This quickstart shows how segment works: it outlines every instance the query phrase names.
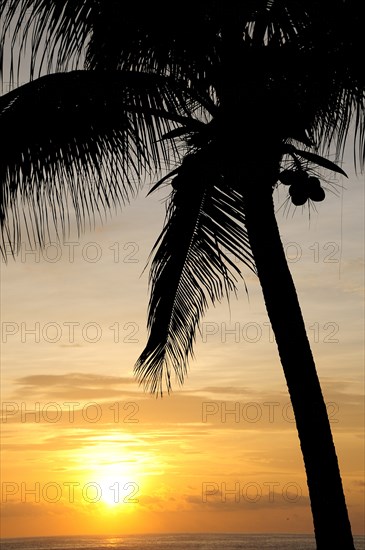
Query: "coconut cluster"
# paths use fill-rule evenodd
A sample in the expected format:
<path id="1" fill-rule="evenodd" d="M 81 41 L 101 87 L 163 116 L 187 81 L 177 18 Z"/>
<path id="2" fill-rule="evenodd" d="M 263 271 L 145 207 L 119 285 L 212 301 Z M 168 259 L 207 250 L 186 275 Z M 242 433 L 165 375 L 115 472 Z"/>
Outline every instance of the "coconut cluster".
<path id="1" fill-rule="evenodd" d="M 319 202 L 324 200 L 325 196 L 325 191 L 321 186 L 321 182 L 317 177 L 309 176 L 307 172 L 303 170 L 285 170 L 279 174 L 279 181 L 285 185 L 289 186 L 289 194 L 294 205 L 299 206 L 304 205 L 308 199 Z"/>

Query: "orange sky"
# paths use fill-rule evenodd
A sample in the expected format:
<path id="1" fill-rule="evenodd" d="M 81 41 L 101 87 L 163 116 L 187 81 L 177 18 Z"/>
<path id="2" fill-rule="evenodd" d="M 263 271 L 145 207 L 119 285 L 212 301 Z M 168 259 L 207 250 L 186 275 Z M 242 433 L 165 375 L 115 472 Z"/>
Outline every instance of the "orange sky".
<path id="1" fill-rule="evenodd" d="M 283 374 L 269 328 L 258 284 L 253 276 L 245 272 L 249 301 L 241 283 L 238 298 L 209 311 L 197 339 L 196 354 L 183 389 L 174 384 L 174 392 L 161 400 L 145 395 L 133 378 L 133 365 L 144 345 L 146 336 L 147 273 L 141 274 L 162 224 L 166 191 L 144 198 L 144 194 L 121 214 L 79 239 L 71 236 L 69 241 L 80 244 L 48 247 L 45 257 L 25 253 L 16 262 L 2 263 L 2 487 L 2 536 L 185 531 L 311 532 L 312 526 L 302 460 Z M 298 292 L 330 416 L 354 533 L 363 533 L 363 311 L 362 292 L 363 270 L 363 180 L 354 176 L 349 156 L 344 167 L 349 173 L 341 199 L 330 194 L 308 221 L 308 210 L 277 214 Z M 278 207 L 285 201 L 286 191 L 282 187 L 276 197 Z"/>

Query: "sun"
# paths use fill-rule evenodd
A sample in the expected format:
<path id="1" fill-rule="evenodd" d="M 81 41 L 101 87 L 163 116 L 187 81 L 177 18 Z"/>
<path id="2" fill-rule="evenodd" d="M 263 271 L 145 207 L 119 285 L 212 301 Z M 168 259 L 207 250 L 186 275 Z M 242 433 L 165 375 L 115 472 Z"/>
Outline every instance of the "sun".
<path id="1" fill-rule="evenodd" d="M 99 479 L 97 483 L 100 491 L 100 501 L 111 507 L 119 505 L 138 503 L 139 484 L 135 481 L 127 477 L 116 476 L 112 477 L 104 477 Z"/>
<path id="2" fill-rule="evenodd" d="M 115 445 L 115 436 L 104 436 L 92 445 L 92 452 L 88 449 L 81 452 L 79 458 L 80 468 L 84 482 L 83 495 L 85 503 L 98 503 L 105 512 L 115 509 L 118 513 L 122 507 L 124 512 L 135 511 L 141 497 L 141 481 L 145 489 L 148 481 L 148 466 L 151 462 L 150 456 L 142 451 L 132 455 L 127 445 Z"/>
<path id="3" fill-rule="evenodd" d="M 128 464 L 124 463 L 122 464 L 115 464 L 104 466 L 98 470 L 95 476 L 96 486 L 99 495 L 100 501 L 110 507 L 114 507 L 120 505 L 133 504 L 138 503 L 139 499 L 140 488 L 139 475 L 137 480 L 136 474 Z"/>

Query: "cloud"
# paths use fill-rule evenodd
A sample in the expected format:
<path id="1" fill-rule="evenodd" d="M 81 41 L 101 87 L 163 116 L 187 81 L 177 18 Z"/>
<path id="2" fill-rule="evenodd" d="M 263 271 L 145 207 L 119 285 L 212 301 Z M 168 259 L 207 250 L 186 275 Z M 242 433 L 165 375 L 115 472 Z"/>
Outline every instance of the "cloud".
<path id="1" fill-rule="evenodd" d="M 3 449 L 10 449 L 18 451 L 25 450 L 29 451 L 34 450 L 55 452 L 64 450 L 75 449 L 102 447 L 106 451 L 118 447 L 126 448 L 130 449 L 132 447 L 140 448 L 143 444 L 139 437 L 115 427 L 114 431 L 108 430 L 106 438 L 105 426 L 100 425 L 98 426 L 92 426 L 89 430 L 84 427 L 69 426 L 69 429 L 46 431 L 42 435 L 38 433 L 37 437 L 33 437 L 29 433 L 29 440 L 12 444 L 10 443 L 3 443 Z"/>
<path id="2" fill-rule="evenodd" d="M 244 395 L 248 395 L 252 394 L 252 390 L 247 387 L 241 386 L 233 385 L 231 386 L 210 386 L 204 387 L 198 390 L 195 390 L 195 393 L 203 394 L 206 393 L 224 395 L 240 395 L 241 397 Z"/>
<path id="3" fill-rule="evenodd" d="M 27 396 L 38 399 L 43 395 L 47 402 L 58 399 L 73 400 L 104 399 L 122 397 L 133 395 L 141 396 L 140 392 L 128 389 L 137 382 L 131 377 L 123 377 L 94 374 L 89 374 L 74 372 L 75 373 L 55 374 L 35 374 L 22 377 L 15 380 L 15 384 L 19 387 L 13 396 L 16 399 L 26 400 Z"/>
<path id="4" fill-rule="evenodd" d="M 182 391 L 158 400 L 138 391 L 129 390 L 133 384 L 133 378 L 79 373 L 68 373 L 64 375 L 30 375 L 16 379 L 19 389 L 14 398 L 3 401 L 2 422 L 9 426 L 14 423 L 49 424 L 50 428 L 62 425 L 82 426 L 91 431 L 101 426 L 105 429 L 123 425 L 123 430 L 132 430 L 154 438 L 156 421 L 159 427 L 157 437 L 170 434 L 171 439 L 182 437 L 204 437 L 218 431 L 276 433 L 296 431 L 293 413 L 289 396 L 286 392 L 278 390 L 270 392 L 257 390 L 245 391 L 245 387 L 239 387 L 232 381 L 232 386 L 207 386 L 198 391 Z M 364 401 L 353 382 L 322 376 L 322 385 L 330 421 L 334 430 L 353 432 L 361 428 L 359 409 Z"/>
<path id="5" fill-rule="evenodd" d="M 228 513 L 244 511 L 273 510 L 279 510 L 294 511 L 300 509 L 307 508 L 310 506 L 309 497 L 302 494 L 299 485 L 297 491 L 294 492 L 286 489 L 274 491 L 269 486 L 269 484 L 259 483 L 252 483 L 251 486 L 255 485 L 255 491 L 250 493 L 247 488 L 238 484 L 236 499 L 234 494 L 229 494 L 225 495 L 222 491 L 218 489 L 211 495 L 204 495 L 201 487 L 197 487 L 194 493 L 178 495 L 178 496 L 167 490 L 161 491 L 154 495 L 149 495 L 141 494 L 139 498 L 139 505 L 152 511 L 162 510 L 182 510 L 180 509 L 202 512 L 207 511 L 211 512 Z M 233 488 L 235 484 L 234 481 L 227 483 L 227 487 Z"/>
<path id="6" fill-rule="evenodd" d="M 16 379 L 16 383 L 24 386 L 41 387 L 50 387 L 59 386 L 64 387 L 68 385 L 72 387 L 76 384 L 80 386 L 97 386 L 102 385 L 104 386 L 126 384 L 130 384 L 135 382 L 132 378 L 111 376 L 92 374 L 78 373 L 68 373 L 60 375 L 30 375 Z"/>
<path id="7" fill-rule="evenodd" d="M 12 501 L 10 500 L 1 504 L 0 508 L 1 512 L 1 516 L 4 518 L 37 518 L 41 519 L 49 515 L 54 515 L 54 513 L 64 513 L 63 507 L 53 505 L 51 509 L 47 503 L 31 502 L 26 502 Z"/>
<path id="8" fill-rule="evenodd" d="M 359 479 L 357 480 L 353 480 L 352 485 L 353 485 L 357 488 L 360 487 L 362 491 L 365 486 L 365 480 L 363 479 Z"/>
<path id="9" fill-rule="evenodd" d="M 297 491 L 293 492 L 284 488 L 281 492 L 271 490 L 269 484 L 252 482 L 251 485 L 255 489 L 250 491 L 244 486 L 237 485 L 237 490 L 236 495 L 232 493 L 235 483 L 226 483 L 230 490 L 227 494 L 218 489 L 213 494 L 185 495 L 184 500 L 188 503 L 201 509 L 205 508 L 213 511 L 228 512 L 245 509 L 245 510 L 274 509 L 285 509 L 297 507 L 308 507 L 310 504 L 309 497 L 302 494 L 299 485 Z"/>

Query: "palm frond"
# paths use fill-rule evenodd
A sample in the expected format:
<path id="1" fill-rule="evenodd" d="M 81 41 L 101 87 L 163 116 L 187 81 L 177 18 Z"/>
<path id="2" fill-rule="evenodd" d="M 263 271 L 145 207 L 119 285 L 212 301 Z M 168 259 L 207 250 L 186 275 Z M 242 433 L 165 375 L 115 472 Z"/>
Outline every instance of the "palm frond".
<path id="1" fill-rule="evenodd" d="M 243 63 L 250 72 L 249 80 L 251 88 L 256 90 L 255 94 L 242 92 L 242 99 L 246 104 L 253 103 L 251 110 L 263 112 L 267 105 L 270 117 L 283 139 L 290 137 L 303 142 L 308 147 L 314 146 L 324 155 L 335 148 L 336 160 L 341 160 L 348 138 L 352 138 L 351 131 L 355 128 L 354 154 L 363 169 L 364 163 L 365 72 L 357 61 L 358 52 L 363 50 L 362 28 L 363 22 L 359 15 L 359 5 L 357 0 L 324 0 L 320 2 L 309 0 L 305 2 L 268 1 L 256 2 L 253 8 L 251 21 L 247 23 L 242 50 L 244 54 Z"/>
<path id="2" fill-rule="evenodd" d="M 363 50 L 362 29 L 363 23 L 359 15 L 359 6 L 357 0 L 328 0 L 321 2 L 309 2 L 305 8 L 308 14 L 308 18 L 301 34 L 301 56 L 303 63 L 298 59 L 298 64 L 304 77 L 296 74 L 297 81 L 302 83 L 302 101 L 306 106 L 304 112 L 308 131 L 320 152 L 325 154 L 334 146 L 337 160 L 341 160 L 351 129 L 355 128 L 355 137 L 353 141 L 355 161 L 359 160 L 362 168 L 365 160 L 364 145 L 361 137 L 365 114 L 365 73 L 357 60 L 358 52 Z"/>
<path id="3" fill-rule="evenodd" d="M 4 49 L 7 39 L 7 34 L 10 29 L 12 34 L 11 44 L 11 78 L 14 79 L 18 76 L 21 59 L 26 50 L 30 47 L 30 79 L 40 75 L 42 69 L 51 72 L 78 68 L 84 54 L 85 47 L 90 35 L 92 15 L 98 3 L 82 0 L 0 0 L 0 16 L 3 21 L 0 37 L 0 65 L 2 69 L 4 58 Z"/>
<path id="4" fill-rule="evenodd" d="M 12 78 L 18 73 L 23 54 L 30 49 L 30 79 L 39 76 L 42 71 L 53 72 L 76 69 L 82 67 L 93 70 L 128 70 L 150 72 L 181 77 L 194 74 L 199 79 L 205 77 L 215 53 L 215 46 L 213 38 L 217 31 L 216 26 L 212 24 L 211 12 L 217 12 L 217 6 L 208 2 L 197 3 L 192 0 L 187 0 L 178 18 L 166 0 L 162 0 L 143 5 L 112 0 L 101 2 L 93 0 L 0 0 L 0 17 L 2 21 L 2 30 L 0 34 L 0 65 L 2 67 L 8 31 L 11 30 L 12 38 L 10 42 L 12 73 Z"/>
<path id="5" fill-rule="evenodd" d="M 333 92 L 329 95 L 329 99 L 326 104 L 321 105 L 315 115 L 312 126 L 310 130 L 321 154 L 326 154 L 330 151 L 331 147 L 335 147 L 336 160 L 342 159 L 351 129 L 354 133 L 351 136 L 353 144 L 353 149 L 355 165 L 359 164 L 361 171 L 365 167 L 365 160 L 364 124 L 365 114 L 365 84 L 361 91 L 348 89 L 338 86 L 337 93 Z"/>
<path id="6" fill-rule="evenodd" d="M 294 157 L 298 156 L 303 158 L 311 163 L 326 169 L 340 174 L 346 177 L 348 177 L 346 173 L 342 168 L 328 159 L 324 158 L 317 154 L 312 152 L 298 149 L 289 143 L 284 146 L 284 151 Z"/>
<path id="7" fill-rule="evenodd" d="M 187 370 L 189 357 L 193 356 L 193 347 L 196 331 L 209 302 L 213 304 L 236 289 L 237 276 L 241 275 L 236 263 L 230 258 L 229 254 L 245 263 L 250 269 L 255 270 L 244 225 L 242 196 L 224 183 L 217 173 L 208 169 L 205 173 L 194 173 L 190 170 L 179 175 L 179 187 L 173 194 L 168 210 L 166 224 L 153 250 L 154 254 L 150 276 L 151 293 L 148 319 L 149 339 L 135 367 L 135 372 L 139 381 L 153 393 L 162 393 L 164 384 L 169 392 L 171 388 L 171 370 L 175 371 L 178 382 L 182 383 Z"/>
<path id="8" fill-rule="evenodd" d="M 19 243 L 21 228 L 19 208 L 31 211 L 35 225 L 34 240 L 43 245 L 50 218 L 61 223 L 62 231 L 67 217 L 67 203 L 69 199 L 75 209 L 77 222 L 80 228 L 85 220 L 93 217 L 97 211 L 104 211 L 112 206 L 128 201 L 135 193 L 143 173 L 157 171 L 174 156 L 173 141 L 160 139 L 179 124 L 195 126 L 191 113 L 189 93 L 172 79 L 135 73 L 75 71 L 46 76 L 20 87 L 0 98 L 0 181 L 2 198 L 0 214 L 2 240 Z M 52 211 L 47 218 L 47 207 Z"/>

